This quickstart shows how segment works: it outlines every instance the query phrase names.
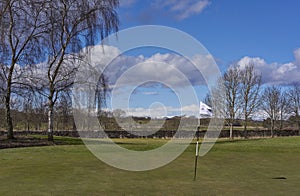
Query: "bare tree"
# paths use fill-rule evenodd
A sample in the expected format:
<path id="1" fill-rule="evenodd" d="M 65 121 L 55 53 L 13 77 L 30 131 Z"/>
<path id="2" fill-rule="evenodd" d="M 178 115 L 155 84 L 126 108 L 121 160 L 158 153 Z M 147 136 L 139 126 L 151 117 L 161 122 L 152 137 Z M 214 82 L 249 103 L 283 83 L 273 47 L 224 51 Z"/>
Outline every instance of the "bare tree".
<path id="1" fill-rule="evenodd" d="M 293 84 L 288 92 L 289 102 L 290 106 L 290 110 L 292 111 L 295 116 L 295 120 L 297 124 L 298 128 L 299 136 L 300 134 L 300 118 L 299 114 L 300 110 L 300 83 L 298 82 Z"/>
<path id="2" fill-rule="evenodd" d="M 72 66 L 74 61 L 80 61 L 79 51 L 83 48 L 94 44 L 112 31 L 117 31 L 119 22 L 117 14 L 115 10 L 118 5 L 118 0 L 71 0 L 52 0 L 45 11 L 46 19 L 49 23 L 45 37 L 44 51 L 48 56 L 46 67 L 47 76 L 45 77 L 44 84 L 47 84 L 40 90 L 48 99 L 48 140 L 53 141 L 53 114 L 54 106 L 61 92 L 70 87 L 73 83 L 73 78 L 76 71 L 77 67 Z"/>
<path id="3" fill-rule="evenodd" d="M 250 117 L 258 107 L 259 103 L 259 95 L 261 83 L 261 75 L 259 75 L 255 72 L 254 67 L 253 65 L 247 65 L 241 72 L 241 102 L 244 119 L 244 132 L 245 138 L 248 138 L 247 125 Z"/>
<path id="4" fill-rule="evenodd" d="M 42 13 L 45 5 L 47 1 L 37 0 L 0 0 L 0 58 L 4 81 L 4 92 L 6 112 L 6 121 L 8 134 L 7 135 L 8 139 L 13 139 L 13 124 L 11 114 L 11 96 L 18 84 L 19 77 L 15 77 L 14 73 L 18 65 L 28 64 L 29 62 L 34 63 L 38 62 L 42 58 L 40 46 L 40 39 L 44 33 L 45 23 L 44 17 Z"/>
<path id="5" fill-rule="evenodd" d="M 241 83 L 241 73 L 240 69 L 236 66 L 231 66 L 223 75 L 219 80 L 216 86 L 212 89 L 213 99 L 210 93 L 206 95 L 205 102 L 212 106 L 212 101 L 214 101 L 214 103 L 219 105 L 219 111 L 217 111 L 219 116 L 220 117 L 226 120 L 230 126 L 230 137 L 232 140 L 233 136 L 233 126 L 234 122 L 236 119 L 241 108 L 240 94 L 241 90 L 240 91 Z"/>
<path id="6" fill-rule="evenodd" d="M 270 119 L 270 125 L 271 133 L 271 137 L 274 137 L 274 133 L 275 123 L 279 118 L 280 120 L 282 105 L 281 107 L 282 95 L 281 90 L 280 88 L 275 86 L 265 88 L 262 94 L 261 99 L 261 106 L 262 108 L 267 114 Z"/>
<path id="7" fill-rule="evenodd" d="M 240 102 L 241 104 L 240 96 L 241 88 L 240 90 L 241 84 L 240 86 L 241 77 L 241 73 L 240 69 L 236 66 L 231 66 L 223 76 L 224 85 L 226 96 L 225 101 L 226 109 L 226 116 L 229 122 L 230 128 L 230 137 L 232 140 L 233 136 L 233 125 L 235 120 L 237 116 L 238 110 L 239 112 L 241 108 Z"/>
<path id="8" fill-rule="evenodd" d="M 280 109 L 279 120 L 280 122 L 279 126 L 279 130 L 282 130 L 283 126 L 283 123 L 286 118 L 291 114 L 289 114 L 290 112 L 290 104 L 287 91 L 282 91 L 281 94 L 279 107 Z"/>

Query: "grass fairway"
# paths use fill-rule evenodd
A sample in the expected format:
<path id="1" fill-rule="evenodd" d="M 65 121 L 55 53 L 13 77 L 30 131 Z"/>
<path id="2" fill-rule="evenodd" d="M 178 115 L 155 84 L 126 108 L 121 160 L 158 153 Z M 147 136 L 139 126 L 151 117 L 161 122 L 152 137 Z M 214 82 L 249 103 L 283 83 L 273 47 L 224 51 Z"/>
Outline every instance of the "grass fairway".
<path id="1" fill-rule="evenodd" d="M 0 195 L 221 195 L 300 195 L 300 137 L 287 137 L 285 138 L 241 140 L 230 141 L 221 139 L 206 156 L 199 158 L 198 167 L 198 179 L 193 182 L 194 152 L 195 145 L 191 145 L 183 154 L 170 164 L 155 170 L 144 172 L 128 172 L 111 167 L 98 160 L 88 151 L 84 145 L 72 145 L 6 149 L 0 150 Z M 133 140 L 125 139 L 116 141 L 129 148 L 145 148 L 145 143 L 150 147 L 161 145 L 166 140 Z M 284 177 L 287 179 L 272 179 L 277 177 Z"/>

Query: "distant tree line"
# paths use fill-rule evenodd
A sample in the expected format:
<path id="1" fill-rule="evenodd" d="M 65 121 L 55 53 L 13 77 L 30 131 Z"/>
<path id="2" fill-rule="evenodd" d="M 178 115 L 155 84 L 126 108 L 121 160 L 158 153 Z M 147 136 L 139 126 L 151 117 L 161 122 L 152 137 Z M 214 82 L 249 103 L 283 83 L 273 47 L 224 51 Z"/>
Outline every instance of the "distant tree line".
<path id="1" fill-rule="evenodd" d="M 247 138 L 247 126 L 252 118 L 257 118 L 258 116 L 261 118 L 267 119 L 272 137 L 274 136 L 274 129 L 283 129 L 283 122 L 288 119 L 291 124 L 296 124 L 300 134 L 300 120 L 299 116 L 300 100 L 300 83 L 295 83 L 283 86 L 277 85 L 262 85 L 262 76 L 256 72 L 253 65 L 250 64 L 243 67 L 236 65 L 230 66 L 228 70 L 223 74 L 218 83 L 214 88 L 206 97 L 205 102 L 209 105 L 217 105 L 217 107 L 220 111 L 215 112 L 217 116 L 225 119 L 230 128 L 230 138 L 233 138 L 233 125 L 238 121 L 243 120 L 244 132 L 245 137 Z"/>

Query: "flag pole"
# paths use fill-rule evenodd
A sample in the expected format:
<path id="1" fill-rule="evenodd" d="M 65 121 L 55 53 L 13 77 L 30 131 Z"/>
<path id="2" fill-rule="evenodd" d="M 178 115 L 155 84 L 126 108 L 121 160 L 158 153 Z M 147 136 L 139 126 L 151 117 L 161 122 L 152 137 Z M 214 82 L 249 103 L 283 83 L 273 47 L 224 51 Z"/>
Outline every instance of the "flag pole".
<path id="1" fill-rule="evenodd" d="M 195 162 L 194 173 L 194 181 L 196 180 L 197 172 L 197 165 L 199 153 L 199 145 L 200 129 L 201 129 L 200 126 L 200 121 L 201 115 L 205 115 L 212 116 L 212 111 L 211 107 L 210 107 L 204 103 L 200 102 L 200 109 L 199 114 L 198 125 L 196 134 L 197 138 L 196 147 Z"/>
<path id="2" fill-rule="evenodd" d="M 199 115 L 198 124 L 196 135 L 197 139 L 196 144 L 195 161 L 194 170 L 194 181 L 196 180 L 197 172 L 197 165 L 199 153 L 199 146 L 198 148 L 199 144 L 200 128 L 200 117 Z"/>

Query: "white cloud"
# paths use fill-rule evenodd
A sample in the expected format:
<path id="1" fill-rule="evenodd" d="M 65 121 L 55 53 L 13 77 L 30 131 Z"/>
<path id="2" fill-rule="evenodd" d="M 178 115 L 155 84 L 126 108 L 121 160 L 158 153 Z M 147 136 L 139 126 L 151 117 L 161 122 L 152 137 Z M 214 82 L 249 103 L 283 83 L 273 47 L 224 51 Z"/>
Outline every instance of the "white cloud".
<path id="1" fill-rule="evenodd" d="M 278 67 L 279 68 L 275 71 L 279 74 L 277 75 L 284 75 L 284 74 L 292 71 L 298 68 L 297 67 L 294 63 L 286 63 L 288 64 L 284 64 Z"/>
<path id="2" fill-rule="evenodd" d="M 128 116 L 139 116 L 143 117 L 147 116 L 153 118 L 162 118 L 167 116 L 170 115 L 170 112 L 167 112 L 168 109 L 164 107 L 147 108 L 143 108 L 139 107 L 140 108 L 129 108 L 126 112 Z"/>
<path id="3" fill-rule="evenodd" d="M 144 95 L 158 95 L 159 93 L 158 92 L 150 91 L 148 92 L 143 92 Z"/>
<path id="4" fill-rule="evenodd" d="M 206 0 L 156 0 L 154 3 L 156 6 L 166 10 L 172 14 L 178 19 L 181 20 L 185 19 L 193 15 L 201 13 L 210 3 L 210 1 Z"/>
<path id="5" fill-rule="evenodd" d="M 163 54 L 157 53 L 150 57 L 138 56 L 132 56 L 120 55 L 120 51 L 114 47 L 104 46 L 95 46 L 91 51 L 91 60 L 92 64 L 102 68 L 116 56 L 118 56 L 106 68 L 104 72 L 109 82 L 110 87 L 115 87 L 116 82 L 121 78 L 123 82 L 118 83 L 119 87 L 137 85 L 137 82 L 150 80 L 160 82 L 169 86 L 183 87 L 189 85 L 203 85 L 205 82 L 199 70 L 187 59 L 179 55 L 172 53 Z M 213 77 L 216 73 L 210 71 L 214 62 L 212 57 L 208 55 L 197 55 L 191 58 L 191 61 L 201 66 L 202 70 L 207 76 L 211 75 Z"/>
<path id="6" fill-rule="evenodd" d="M 199 112 L 199 106 L 192 104 L 193 105 L 189 105 L 180 107 L 164 106 L 160 106 L 148 108 L 144 108 L 140 107 L 136 108 L 129 108 L 128 110 L 124 109 L 122 110 L 126 111 L 126 115 L 129 116 L 141 116 L 146 117 L 144 116 L 149 116 L 152 118 L 160 118 L 176 116 L 181 116 L 179 115 L 186 116 L 197 116 Z"/>
<path id="7" fill-rule="evenodd" d="M 253 64 L 257 67 L 262 67 L 266 65 L 267 64 L 264 59 L 262 59 L 258 57 L 251 58 L 251 57 L 246 56 L 242 58 L 238 63 L 238 64 L 242 69 L 246 67 L 244 66 L 250 65 L 248 64 Z"/>
<path id="8" fill-rule="evenodd" d="M 252 64 L 254 65 L 256 71 L 262 75 L 262 77 L 263 83 L 268 84 L 282 84 L 284 85 L 299 81 L 300 75 L 300 48 L 294 51 L 294 53 L 295 61 L 282 64 L 283 63 L 267 63 L 264 59 L 257 57 L 247 57 L 249 56 L 244 57 L 237 62 L 238 65 L 242 68 L 243 68 L 247 65 Z"/>
<path id="9" fill-rule="evenodd" d="M 182 112 L 187 116 L 189 116 L 198 115 L 199 111 L 199 105 L 193 104 L 191 105 L 183 106 L 181 109 Z"/>
<path id="10" fill-rule="evenodd" d="M 123 7 L 129 7 L 135 4 L 137 0 L 120 0 L 120 6 Z"/>
<path id="11" fill-rule="evenodd" d="M 299 65 L 300 65 L 300 48 L 299 48 L 294 51 L 294 55 L 296 60 L 296 64 Z"/>
<path id="12" fill-rule="evenodd" d="M 194 15 L 200 14 L 200 13 L 211 4 L 210 0 L 152 0 L 154 1 L 148 0 L 121 0 L 120 3 L 121 8 L 130 8 L 136 5 L 140 7 L 145 7 L 147 8 L 142 8 L 141 12 L 136 12 L 135 10 L 135 13 L 140 14 L 137 18 L 138 18 L 146 22 L 163 15 L 166 16 L 166 14 L 178 20 L 183 20 L 188 18 Z M 141 5 L 142 4 L 147 4 L 147 6 Z M 133 17 L 131 18 L 135 18 L 137 17 Z"/>

